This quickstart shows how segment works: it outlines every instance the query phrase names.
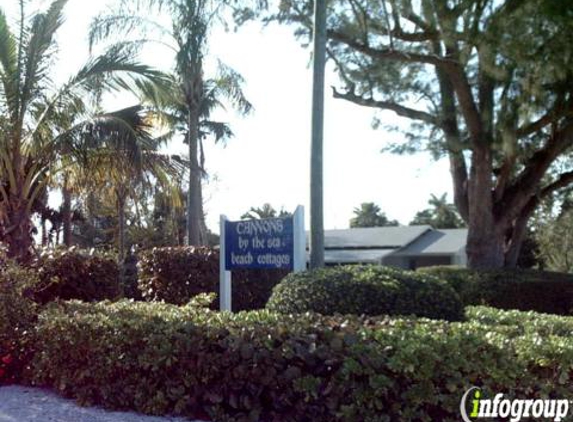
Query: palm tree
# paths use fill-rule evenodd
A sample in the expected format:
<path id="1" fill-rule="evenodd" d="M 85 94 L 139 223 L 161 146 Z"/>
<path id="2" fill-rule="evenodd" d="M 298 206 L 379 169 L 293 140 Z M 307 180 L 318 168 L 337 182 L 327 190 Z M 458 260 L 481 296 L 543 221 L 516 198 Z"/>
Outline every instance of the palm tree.
<path id="1" fill-rule="evenodd" d="M 50 73 L 53 68 L 56 45 L 55 36 L 63 21 L 63 10 L 68 0 L 54 0 L 45 11 L 27 17 L 25 0 L 19 0 L 20 17 L 15 28 L 10 27 L 6 14 L 0 7 L 0 128 L 0 206 L 0 236 L 8 245 L 8 256 L 26 260 L 32 244 L 31 229 L 31 210 L 36 200 L 50 181 L 61 169 L 61 158 L 64 152 L 76 153 L 74 146 L 68 143 L 69 138 L 59 129 L 68 124 L 77 130 L 87 112 L 86 101 L 95 93 L 149 84 L 162 79 L 160 73 L 135 61 L 130 50 L 121 46 L 113 46 L 98 56 L 92 58 L 61 86 L 54 86 Z M 68 119 L 65 125 L 57 124 L 60 119 Z"/>
<path id="2" fill-rule="evenodd" d="M 101 15 L 94 20 L 90 32 L 90 42 L 94 44 L 113 35 L 122 39 L 117 45 L 126 46 L 136 51 L 145 43 L 159 43 L 165 46 L 175 54 L 175 62 L 169 83 L 164 86 L 161 92 L 144 87 L 147 100 L 152 98 L 172 128 L 171 134 L 183 135 L 189 149 L 189 182 L 187 204 L 187 241 L 189 245 L 206 243 L 202 197 L 201 178 L 205 175 L 204 164 L 203 141 L 208 135 L 213 135 L 216 142 L 225 140 L 233 135 L 227 124 L 210 120 L 210 114 L 215 108 L 221 107 L 223 98 L 230 100 L 232 106 L 243 114 L 249 113 L 252 107 L 245 97 L 241 88 L 243 81 L 239 74 L 220 63 L 218 75 L 212 79 L 205 78 L 203 68 L 209 30 L 215 20 L 220 17 L 221 8 L 224 3 L 205 0 L 149 0 L 145 11 L 136 9 L 141 3 L 128 0 L 119 0 L 118 9 L 109 14 Z M 145 17 L 165 10 L 171 20 L 169 28 L 165 28 Z"/>
<path id="3" fill-rule="evenodd" d="M 397 226 L 399 225 L 398 221 L 388 219 L 384 212 L 381 212 L 380 207 L 370 201 L 369 203 L 362 203 L 360 207 L 353 210 L 355 216 L 350 221 L 350 228 L 367 227 Z"/>
<path id="4" fill-rule="evenodd" d="M 437 229 L 449 229 L 466 227 L 458 213 L 454 204 L 448 203 L 446 193 L 445 193 L 439 197 L 433 194 L 428 201 L 430 208 L 418 212 L 415 216 L 410 225 L 430 225 Z"/>
<path id="5" fill-rule="evenodd" d="M 241 216 L 241 219 L 247 219 L 251 220 L 258 219 L 270 218 L 283 217 L 288 217 L 293 215 L 282 209 L 278 212 L 268 203 L 264 203 L 262 207 L 256 207 L 258 208 L 251 207 L 250 210 Z"/>
<path id="6" fill-rule="evenodd" d="M 83 151 L 87 153 L 85 159 L 77 168 L 81 175 L 78 184 L 91 192 L 100 193 L 116 206 L 118 219 L 118 261 L 122 266 L 126 255 L 126 208 L 129 200 L 144 196 L 145 191 L 152 191 L 156 183 L 172 191 L 172 178 L 177 179 L 186 164 L 180 160 L 158 152 L 165 139 L 153 137 L 150 133 L 149 115 L 142 106 L 133 106 L 104 115 L 107 123 L 100 122 L 96 125 L 88 126 L 78 133 L 71 132 L 71 136 L 77 136 Z M 172 195 L 171 199 L 177 204 L 178 195 Z"/>
<path id="7" fill-rule="evenodd" d="M 203 92 L 199 111 L 198 134 L 196 141 L 190 135 L 188 113 L 189 106 L 186 102 L 186 95 L 182 88 L 182 84 L 178 75 L 170 75 L 169 84 L 164 86 L 165 92 L 150 95 L 143 93 L 143 100 L 154 107 L 158 121 L 163 123 L 168 129 L 162 136 L 169 139 L 181 134 L 189 148 L 189 185 L 193 187 L 187 191 L 187 237 L 189 246 L 199 244 L 203 245 L 207 243 L 207 232 L 204 220 L 201 179 L 206 175 L 205 164 L 204 141 L 210 137 L 217 143 L 224 143 L 235 135 L 227 123 L 213 120 L 211 116 L 214 110 L 223 106 L 223 100 L 229 101 L 233 107 L 245 115 L 251 111 L 252 107 L 243 94 L 241 87 L 243 80 L 241 76 L 230 68 L 219 63 L 219 69 L 214 78 L 208 79 L 203 82 Z"/>

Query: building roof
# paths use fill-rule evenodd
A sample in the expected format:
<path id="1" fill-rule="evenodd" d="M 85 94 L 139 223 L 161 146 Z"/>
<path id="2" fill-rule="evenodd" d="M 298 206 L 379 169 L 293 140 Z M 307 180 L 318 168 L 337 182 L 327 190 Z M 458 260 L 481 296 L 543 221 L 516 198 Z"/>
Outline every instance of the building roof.
<path id="1" fill-rule="evenodd" d="M 466 247 L 467 229 L 447 229 L 435 230 L 426 225 L 418 226 L 379 227 L 369 228 L 357 228 L 325 231 L 325 264 L 377 263 L 381 263 L 384 258 L 390 255 L 397 256 L 418 256 L 455 255 L 460 253 Z M 307 234 L 307 248 L 308 246 L 308 232 Z"/>
<path id="2" fill-rule="evenodd" d="M 367 228 L 358 228 L 334 230 L 325 230 L 325 250 L 334 249 L 396 249 L 405 247 L 417 239 L 425 233 L 432 230 L 431 226 L 422 225 L 418 226 L 379 227 Z M 307 247 L 308 245 L 308 232 L 307 234 Z"/>
<path id="3" fill-rule="evenodd" d="M 466 247 L 467 229 L 446 229 L 436 230 L 427 225 L 418 226 L 377 227 L 369 228 L 357 228 L 337 230 L 325 230 L 325 264 L 381 263 L 384 258 L 390 256 L 418 256 L 455 255 L 460 253 Z M 307 232 L 307 249 L 309 236 Z"/>
<path id="4" fill-rule="evenodd" d="M 368 249 L 364 250 L 356 249 L 338 249 L 334 250 L 325 250 L 325 264 L 340 264 L 365 263 L 379 264 L 384 256 L 389 255 L 395 251 L 394 249 Z"/>
<path id="5" fill-rule="evenodd" d="M 425 233 L 409 245 L 395 253 L 395 255 L 409 256 L 422 255 L 450 255 L 455 254 L 462 250 L 466 245 L 468 229 L 442 229 L 440 230 L 432 230 Z"/>

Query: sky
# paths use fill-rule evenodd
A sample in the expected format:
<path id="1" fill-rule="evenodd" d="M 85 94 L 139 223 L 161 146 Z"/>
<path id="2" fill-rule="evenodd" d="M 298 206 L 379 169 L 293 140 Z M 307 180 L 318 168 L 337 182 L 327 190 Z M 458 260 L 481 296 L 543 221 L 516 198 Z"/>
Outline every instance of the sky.
<path id="1" fill-rule="evenodd" d="M 312 70 L 310 49 L 303 47 L 293 34 L 293 27 L 270 25 L 264 28 L 254 21 L 230 33 L 219 27 L 212 31 L 209 44 L 209 62 L 205 68 L 208 73 L 218 59 L 241 73 L 246 82 L 244 88 L 247 97 L 254 106 L 254 112 L 246 117 L 237 116 L 232 110 L 220 110 L 215 117 L 230 124 L 236 136 L 223 145 L 215 145 L 210 139 L 206 143 L 206 167 L 210 176 L 204 187 L 205 208 L 208 228 L 219 233 L 218 225 L 220 213 L 232 220 L 237 219 L 250 208 L 269 203 L 276 209 L 294 210 L 298 204 L 305 206 L 307 229 L 310 197 L 310 139 Z M 371 128 L 376 111 L 332 98 L 330 86 L 341 86 L 331 66 L 327 66 L 324 139 L 324 223 L 326 229 L 347 228 L 354 209 L 364 202 L 375 202 L 389 218 L 408 225 L 416 212 L 426 208 L 430 194 L 440 195 L 446 192 L 452 201 L 452 189 L 447 160 L 434 161 L 428 154 L 421 153 L 411 156 L 398 156 L 380 151 L 386 144 L 403 140 L 403 134 L 385 131 L 384 124 L 408 123 L 391 112 L 378 113 L 377 117 L 383 122 L 379 129 Z M 66 9 L 66 21 L 60 31 L 56 78 L 64 81 L 88 59 L 87 29 L 92 18 L 110 3 L 103 1 L 70 0 Z M 156 48 L 143 52 L 142 60 L 166 70 L 173 64 L 172 57 L 166 50 Z M 128 94 L 108 98 L 106 106 L 113 110 L 130 104 L 133 100 Z M 185 153 L 186 148 L 181 139 L 174 139 L 168 148 L 171 153 Z M 18 2 L 14 0 L 1 0 L 0 6 L 13 13 Z M 45 5 L 49 1 L 36 1 Z"/>

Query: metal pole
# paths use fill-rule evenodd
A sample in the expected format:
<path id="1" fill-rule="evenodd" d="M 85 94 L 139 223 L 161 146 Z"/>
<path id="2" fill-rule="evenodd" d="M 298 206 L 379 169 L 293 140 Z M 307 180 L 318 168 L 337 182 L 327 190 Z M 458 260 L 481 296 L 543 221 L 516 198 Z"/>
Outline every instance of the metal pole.
<path id="1" fill-rule="evenodd" d="M 306 239 L 304 227 L 304 208 L 299 205 L 297 207 L 293 217 L 293 236 L 294 248 L 293 252 L 294 256 L 293 269 L 294 272 L 306 271 Z"/>
<path id="2" fill-rule="evenodd" d="M 310 220 L 310 269 L 324 267 L 324 232 L 323 209 L 323 137 L 324 115 L 324 89 L 326 49 L 326 0 L 315 0 L 314 11 L 314 24 L 313 81 L 312 129 L 311 153 Z"/>
<path id="3" fill-rule="evenodd" d="M 225 215 L 220 215 L 220 252 L 219 250 L 220 257 L 220 311 L 232 311 L 231 292 L 231 272 L 226 270 L 226 253 L 225 230 L 225 223 L 227 219 Z"/>

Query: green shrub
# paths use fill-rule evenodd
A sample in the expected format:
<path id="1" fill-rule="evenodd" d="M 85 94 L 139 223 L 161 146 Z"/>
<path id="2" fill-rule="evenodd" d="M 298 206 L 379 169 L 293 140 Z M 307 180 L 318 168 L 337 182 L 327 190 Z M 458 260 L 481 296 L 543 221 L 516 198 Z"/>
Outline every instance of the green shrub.
<path id="1" fill-rule="evenodd" d="M 184 304 L 197 294 L 210 292 L 219 293 L 219 252 L 209 247 L 165 247 L 144 251 L 139 254 L 138 271 L 139 269 L 138 285 L 144 299 L 154 301 L 163 301 L 174 304 Z M 288 273 L 282 270 L 243 270 L 232 272 L 232 306 L 235 311 L 259 309 L 264 307 L 271 293 L 272 288 Z M 214 303 L 213 307 L 217 307 L 219 303 Z"/>
<path id="2" fill-rule="evenodd" d="M 268 310 L 284 313 L 299 313 L 311 311 L 327 315 L 338 313 L 343 314 L 388 315 L 414 315 L 438 319 L 459 320 L 463 318 L 463 307 L 456 293 L 445 283 L 435 278 L 393 268 L 376 266 L 341 266 L 291 274 L 275 287 L 267 305 Z"/>
<path id="3" fill-rule="evenodd" d="M 40 287 L 34 292 L 34 299 L 38 302 L 43 304 L 58 299 L 68 300 L 75 299 L 86 301 L 98 301 L 108 299 L 116 299 L 121 296 L 122 291 L 119 282 L 119 274 L 118 265 L 113 259 L 81 252 L 73 248 L 65 250 L 48 250 L 39 255 L 31 264 L 31 268 L 37 272 L 40 280 Z"/>
<path id="4" fill-rule="evenodd" d="M 492 327 L 497 331 L 505 330 L 510 327 L 513 331 L 512 336 L 528 334 L 536 334 L 546 338 L 551 336 L 566 337 L 570 337 L 572 332 L 573 322 L 573 318 L 569 317 L 547 314 L 542 314 L 532 311 L 525 312 L 516 310 L 501 310 L 494 308 L 482 306 L 467 306 L 466 311 L 467 319 L 483 326 Z"/>
<path id="5" fill-rule="evenodd" d="M 9 262 L 0 271 L 0 384 L 17 382 L 21 380 L 22 373 L 30 361 L 33 351 L 31 346 L 32 342 L 30 337 L 39 311 L 38 305 L 29 297 L 30 293 L 37 285 L 39 281 L 35 272 L 21 268 Z"/>
<path id="6" fill-rule="evenodd" d="M 37 333 L 39 352 L 34 360 L 35 382 L 53 387 L 85 404 L 99 404 L 116 409 L 130 409 L 152 414 L 177 414 L 192 418 L 231 421 L 271 420 L 280 421 L 460 421 L 459 404 L 464 392 L 471 386 L 479 386 L 488 397 L 500 392 L 517 398 L 570 397 L 573 359 L 573 319 L 478 308 L 468 309 L 468 322 L 457 323 L 429 320 L 377 318 L 363 319 L 351 316 L 326 317 L 315 314 L 283 315 L 262 311 L 234 314 L 220 314 L 190 306 L 180 307 L 159 303 L 132 303 L 126 302 L 89 304 L 75 302 L 62 305 L 53 304 L 41 315 Z"/>
<path id="7" fill-rule="evenodd" d="M 468 284 L 474 276 L 474 271 L 458 266 L 431 266 L 429 267 L 422 267 L 415 270 L 419 273 L 432 275 L 447 282 L 458 294 L 462 295 L 467 290 Z M 462 301 L 466 304 L 466 299 Z"/>
<path id="8" fill-rule="evenodd" d="M 513 309 L 563 315 L 570 315 L 573 310 L 573 275 L 567 274 L 532 270 L 514 269 L 481 271 L 452 267 L 428 267 L 417 271 L 426 274 L 430 274 L 448 282 L 458 293 L 465 305 L 485 305 L 501 309 Z"/>

